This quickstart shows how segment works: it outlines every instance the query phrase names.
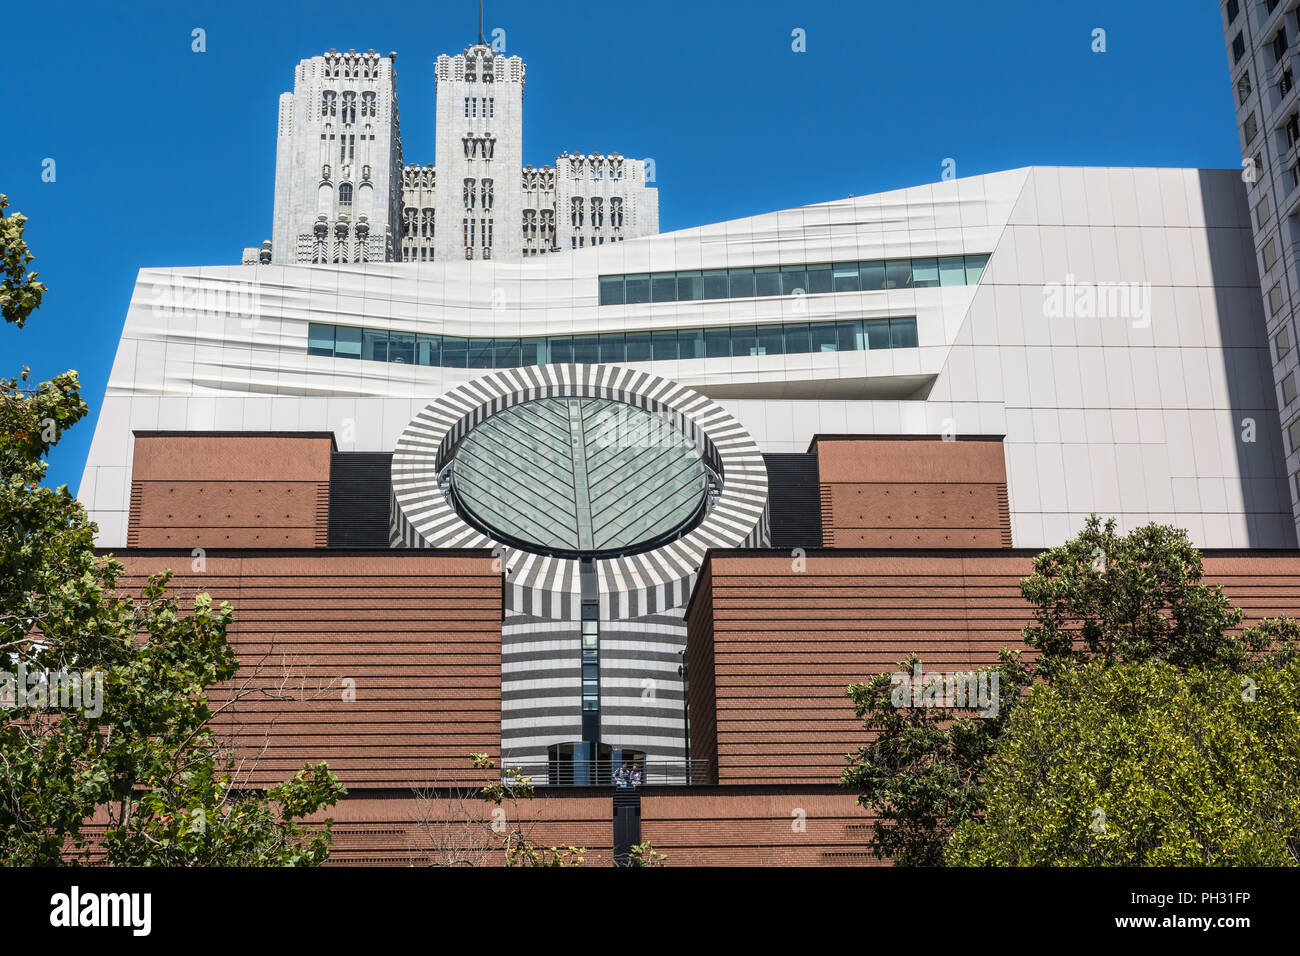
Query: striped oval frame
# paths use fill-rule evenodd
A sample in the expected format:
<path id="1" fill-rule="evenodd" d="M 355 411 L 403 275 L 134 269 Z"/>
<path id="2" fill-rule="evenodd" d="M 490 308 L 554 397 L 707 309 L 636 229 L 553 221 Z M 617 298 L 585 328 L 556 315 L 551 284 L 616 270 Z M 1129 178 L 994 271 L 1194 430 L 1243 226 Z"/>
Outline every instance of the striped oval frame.
<path id="1" fill-rule="evenodd" d="M 710 399 L 689 388 L 646 372 L 616 366 L 562 364 L 499 370 L 452 389 L 420 411 L 402 433 L 393 454 L 389 541 L 394 548 L 490 548 L 500 555 L 506 578 L 506 611 L 546 618 L 576 620 L 581 610 L 579 561 L 520 550 L 496 541 L 464 522 L 438 486 L 437 476 L 460 439 L 483 420 L 513 405 L 548 397 L 608 398 L 671 416 L 675 425 L 709 451 L 722 480 L 722 493 L 701 523 L 677 540 L 643 553 L 594 561 L 602 619 L 632 618 L 685 606 L 708 548 L 762 547 L 768 545 L 767 472 L 759 447 L 735 418 Z"/>

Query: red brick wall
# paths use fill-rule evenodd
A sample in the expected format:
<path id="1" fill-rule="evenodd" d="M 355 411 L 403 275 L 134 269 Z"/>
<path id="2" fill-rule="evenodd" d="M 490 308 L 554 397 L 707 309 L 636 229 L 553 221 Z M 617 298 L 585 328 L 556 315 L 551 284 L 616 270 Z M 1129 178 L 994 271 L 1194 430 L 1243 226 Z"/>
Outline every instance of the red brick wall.
<path id="1" fill-rule="evenodd" d="M 824 546 L 830 548 L 992 548 L 1012 546 L 1004 457 L 1001 439 L 965 439 L 953 442 L 936 439 L 881 439 L 866 437 L 817 437 L 812 446 L 818 456 Z"/>
<path id="2" fill-rule="evenodd" d="M 1000 647 L 1025 649 L 1020 633 L 1031 612 L 1018 591 L 1019 581 L 1031 571 L 1031 554 L 809 554 L 804 572 L 794 571 L 789 556 L 714 552 L 697 587 L 689 615 L 690 681 L 714 686 L 713 702 L 691 693 L 692 750 L 716 752 L 719 783 L 829 783 L 838 779 L 846 754 L 857 750 L 865 735 L 844 690 L 876 673 L 889 672 L 913 650 L 935 671 L 968 670 L 996 662 Z M 1231 601 L 1245 610 L 1249 621 L 1284 614 L 1300 618 L 1300 554 L 1210 555 L 1205 560 L 1208 582 L 1222 585 Z M 711 731 L 714 739 L 696 744 L 694 737 Z"/>
<path id="3" fill-rule="evenodd" d="M 135 436 L 128 532 L 129 547 L 248 547 L 271 548 L 325 547 L 328 527 L 330 453 L 334 444 L 331 435 L 251 435 L 154 433 Z"/>
<path id="4" fill-rule="evenodd" d="M 476 552 L 456 553 L 408 552 L 275 554 L 219 551 L 206 554 L 204 571 L 195 571 L 190 553 L 129 552 L 117 555 L 129 571 L 122 585 L 137 593 L 147 573 L 169 568 L 177 573 L 171 585 L 186 598 L 202 590 L 234 607 L 234 621 L 228 635 L 243 665 L 233 685 L 249 696 L 219 717 L 217 726 L 249 754 L 266 747 L 249 782 L 272 783 L 286 779 L 305 764 L 326 760 L 349 789 L 446 785 L 477 779 L 467 756 L 475 751 L 500 756 L 502 576 L 492 571 L 490 554 Z M 213 692 L 213 703 L 230 700 L 232 687 Z"/>
<path id="5" fill-rule="evenodd" d="M 472 795 L 469 788 L 462 789 L 463 796 L 398 794 L 347 797 L 332 809 L 316 816 L 334 818 L 334 845 L 329 862 L 340 865 L 386 865 L 407 866 L 452 865 L 457 859 L 471 861 L 476 865 L 504 865 L 504 853 L 492 837 L 483 832 L 482 823 L 491 823 L 492 805 Z M 533 799 L 519 802 L 518 813 L 510 807 L 508 821 L 520 820 L 527 838 L 536 845 L 564 847 L 571 846 L 584 850 L 586 865 L 612 865 L 612 799 L 609 792 L 562 791 L 541 789 Z"/>
<path id="6" fill-rule="evenodd" d="M 666 866 L 690 865 L 713 866 L 731 865 L 760 866 L 862 865 L 874 863 L 866 849 L 870 834 L 871 817 L 856 805 L 856 793 L 827 789 L 763 788 L 755 792 L 747 787 L 739 792 L 727 792 L 727 787 L 681 794 L 660 790 L 642 797 L 642 837 L 667 856 Z M 761 778 L 749 782 L 761 785 Z"/>

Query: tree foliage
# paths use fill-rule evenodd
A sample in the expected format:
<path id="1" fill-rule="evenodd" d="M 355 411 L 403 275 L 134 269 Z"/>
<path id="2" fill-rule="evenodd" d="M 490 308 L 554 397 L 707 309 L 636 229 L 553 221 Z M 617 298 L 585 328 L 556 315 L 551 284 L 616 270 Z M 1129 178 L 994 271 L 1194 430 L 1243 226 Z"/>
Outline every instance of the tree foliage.
<path id="1" fill-rule="evenodd" d="M 1300 663 L 1254 669 L 1249 679 L 1224 668 L 1183 670 L 1160 661 L 1107 666 L 1101 660 L 1034 687 L 1010 721 L 985 772 L 987 803 L 982 820 L 969 819 L 958 827 L 944 854 L 951 865 L 1275 866 L 1300 864 Z"/>
<path id="2" fill-rule="evenodd" d="M 24 238 L 26 217 L 16 212 L 6 217 L 3 211 L 8 205 L 8 197 L 0 193 L 0 314 L 5 322 L 13 323 L 22 328 L 32 311 L 39 307 L 46 287 L 37 281 L 38 273 L 28 272 L 26 267 L 34 260 Z"/>
<path id="3" fill-rule="evenodd" d="M 558 867 L 580 865 L 585 862 L 586 849 L 572 846 L 555 847 L 536 843 L 531 838 L 529 827 L 520 811 L 521 802 L 533 800 L 536 794 L 531 778 L 523 773 L 522 768 L 506 768 L 498 779 L 480 789 L 479 794 L 491 804 L 503 811 L 495 817 L 498 825 L 494 830 L 504 851 L 506 865 L 510 867 Z M 476 770 L 495 770 L 496 764 L 488 755 L 479 753 L 470 755 Z"/>
<path id="4" fill-rule="evenodd" d="M 891 698 L 892 676 L 885 673 L 846 689 L 870 739 L 857 753 L 848 755 L 840 783 L 859 792 L 858 803 L 876 815 L 871 842 L 872 853 L 900 865 L 940 865 L 944 859 L 944 846 L 955 829 L 982 814 L 989 790 L 984 771 L 1031 682 L 1053 682 L 1094 661 L 1098 667 L 1163 661 L 1174 668 L 1213 668 L 1244 675 L 1263 667 L 1282 666 L 1296 659 L 1300 624 L 1285 618 L 1266 620 L 1242 629 L 1243 612 L 1232 606 L 1220 588 L 1204 584 L 1202 558 L 1183 530 L 1152 524 L 1121 536 L 1114 523 L 1092 516 L 1076 537 L 1035 557 L 1032 573 L 1020 583 L 1032 616 L 1021 632 L 1026 645 L 1039 653 L 1028 667 L 1006 648 L 1001 655 L 1001 704 L 995 717 L 982 718 L 949 708 L 897 706 Z M 898 666 L 905 673 L 922 663 L 915 655 Z"/>
<path id="5" fill-rule="evenodd" d="M 987 719 L 953 707 L 896 706 L 893 697 L 896 684 L 893 674 L 885 673 L 849 687 L 847 693 L 872 739 L 855 754 L 849 755 L 840 783 L 859 792 L 858 804 L 876 812 L 871 847 L 873 854 L 901 866 L 941 865 L 944 841 L 955 826 L 970 817 L 983 806 L 983 783 L 980 774 L 1012 709 L 1029 681 L 1028 671 L 1014 652 L 1003 651 L 998 668 L 984 669 L 983 674 L 998 673 L 998 714 Z M 915 653 L 899 665 L 900 673 L 909 674 L 922 662 Z"/>
<path id="6" fill-rule="evenodd" d="M 292 779 L 265 792 L 245 787 L 237 757 L 213 731 L 207 688 L 233 678 L 240 665 L 225 637 L 233 613 L 227 604 L 214 610 L 206 593 L 196 597 L 190 614 L 165 590 L 171 574 L 152 576 L 137 598 L 120 593 L 121 563 L 94 553 L 95 526 L 66 487 L 44 487 L 47 453 L 86 412 L 75 371 L 32 385 L 27 370 L 0 383 L 0 673 L 8 699 L 0 700 L 0 863 L 55 865 L 86 852 L 89 820 L 105 829 L 95 844 L 111 863 L 126 865 L 316 865 L 328 854 L 330 827 L 304 827 L 299 820 L 333 804 L 344 790 L 325 765 L 305 768 Z M 23 238 L 24 218 L 16 214 L 0 218 L 0 306 L 6 321 L 23 326 L 46 290 L 26 268 L 32 257 Z M 63 674 L 82 692 L 69 700 L 44 692 L 58 686 Z M 94 704 L 90 688 L 103 688 Z"/>
<path id="7" fill-rule="evenodd" d="M 1220 666 L 1235 670 L 1253 667 L 1261 654 L 1275 657 L 1294 653 L 1294 628 L 1276 623 L 1237 631 L 1244 613 L 1232 605 L 1219 587 L 1204 584 L 1202 557 L 1183 530 L 1155 524 L 1140 527 L 1127 536 L 1116 533 L 1114 519 L 1103 522 L 1091 515 L 1083 531 L 1063 545 L 1046 551 L 1034 558 L 1033 573 L 1021 582 L 1021 592 L 1033 609 L 1034 618 L 1023 630 L 1024 643 L 1040 652 L 1036 671 L 1046 680 L 1072 665 L 1097 660 L 1105 664 L 1162 660 L 1178 667 Z"/>

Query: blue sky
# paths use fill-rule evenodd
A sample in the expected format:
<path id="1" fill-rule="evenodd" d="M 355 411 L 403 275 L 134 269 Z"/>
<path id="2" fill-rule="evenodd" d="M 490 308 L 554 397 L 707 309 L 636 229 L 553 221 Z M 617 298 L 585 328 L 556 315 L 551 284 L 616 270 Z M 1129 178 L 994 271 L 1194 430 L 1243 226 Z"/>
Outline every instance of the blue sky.
<path id="1" fill-rule="evenodd" d="M 540 166 L 564 151 L 613 151 L 656 160 L 662 231 L 937 180 L 949 156 L 961 177 L 1033 164 L 1238 167 L 1240 159 L 1218 4 L 1212 0 L 926 0 L 826 2 L 660 0 L 654 4 L 487 0 L 485 29 L 504 28 L 508 51 L 526 61 L 524 160 Z M 438 54 L 457 52 L 475 38 L 477 9 L 472 2 L 370 3 L 360 16 L 319 0 L 201 3 L 143 0 L 122 4 L 32 0 L 6 8 L 0 72 L 9 97 L 0 152 L 0 189 L 30 221 L 27 234 L 49 294 L 26 330 L 0 329 L 0 375 L 27 365 L 42 379 L 68 368 L 78 369 L 92 414 L 63 439 L 51 458 L 50 482 L 78 484 L 137 271 L 141 267 L 237 263 L 241 249 L 270 236 L 278 94 L 290 88 L 296 61 L 331 48 L 398 52 L 398 93 L 406 162 L 433 163 L 433 62 Z M 1091 52 L 1091 31 L 1107 30 L 1107 53 Z M 206 30 L 207 52 L 191 52 L 191 29 Z M 807 52 L 791 52 L 793 29 L 806 30 Z M 56 160 L 56 182 L 41 182 L 42 161 Z"/>

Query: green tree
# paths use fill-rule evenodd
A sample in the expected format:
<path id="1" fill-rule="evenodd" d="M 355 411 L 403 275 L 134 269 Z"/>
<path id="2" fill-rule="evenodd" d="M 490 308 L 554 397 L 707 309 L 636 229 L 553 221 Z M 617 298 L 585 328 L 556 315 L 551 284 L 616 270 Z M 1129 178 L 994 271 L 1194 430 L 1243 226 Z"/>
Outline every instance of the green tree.
<path id="1" fill-rule="evenodd" d="M 572 846 L 555 847 L 536 843 L 531 839 L 532 824 L 526 822 L 520 808 L 521 802 L 534 800 L 536 794 L 531 777 L 524 774 L 521 768 L 508 768 L 491 783 L 478 790 L 480 796 L 502 812 L 494 815 L 492 828 L 503 851 L 506 865 L 510 867 L 559 867 L 581 865 L 585 862 L 586 849 Z M 478 770 L 495 771 L 496 763 L 486 754 L 479 753 L 470 755 L 474 766 Z"/>
<path id="2" fill-rule="evenodd" d="M 1294 866 L 1300 863 L 1300 663 L 1254 669 L 1249 679 L 1224 668 L 1183 670 L 1160 661 L 1106 666 L 1101 661 L 1062 673 L 1052 683 L 1036 685 L 1010 720 L 985 771 L 987 804 L 982 820 L 969 819 L 958 827 L 944 853 L 950 865 Z"/>
<path id="3" fill-rule="evenodd" d="M 840 784 L 858 792 L 858 804 L 875 812 L 871 849 L 875 856 L 901 866 L 941 866 L 944 843 L 955 826 L 969 818 L 983 806 L 983 782 L 979 773 L 995 746 L 1002 728 L 1031 678 L 1016 653 L 1003 650 L 999 666 L 975 672 L 976 678 L 998 676 L 996 713 L 985 716 L 951 706 L 913 706 L 899 703 L 897 675 L 909 676 L 923 663 L 915 653 L 898 665 L 898 672 L 876 675 L 868 681 L 850 686 L 847 691 L 871 741 L 848 757 Z"/>
<path id="4" fill-rule="evenodd" d="M 48 451 L 86 412 L 75 371 L 33 385 L 25 368 L 20 375 L 0 382 L 0 861 L 13 865 L 55 865 L 88 849 L 84 831 L 93 814 L 107 827 L 98 845 L 111 863 L 127 865 L 234 864 L 316 864 L 328 855 L 331 826 L 305 827 L 300 820 L 333 804 L 344 791 L 325 765 L 309 767 L 279 786 L 263 792 L 242 786 L 233 753 L 214 734 L 207 688 L 233 678 L 240 665 L 225 637 L 232 616 L 228 604 L 214 610 L 207 595 L 196 596 L 190 615 L 166 591 L 169 573 L 151 578 L 137 599 L 119 592 L 122 564 L 94 553 L 95 527 L 66 486 L 43 486 Z M 23 327 L 46 290 L 26 268 L 33 258 L 23 237 L 24 217 L 2 215 L 8 201 L 0 195 L 0 310 L 7 322 Z"/>
<path id="5" fill-rule="evenodd" d="M 870 846 L 874 854 L 900 865 L 940 865 L 944 860 L 944 845 L 954 829 L 983 812 L 986 789 L 982 772 L 1031 680 L 1051 681 L 1094 659 L 1102 665 L 1164 661 L 1176 667 L 1216 667 L 1243 674 L 1270 664 L 1283 664 L 1295 658 L 1300 625 L 1289 619 L 1272 619 L 1241 629 L 1242 611 L 1232 606 L 1220 588 L 1204 584 L 1202 558 L 1183 530 L 1152 524 L 1120 536 L 1113 521 L 1091 517 L 1076 537 L 1035 557 L 1032 573 L 1020 583 L 1032 617 L 1022 630 L 1023 641 L 1039 654 L 1029 668 L 1005 648 L 999 664 L 1001 699 L 996 717 L 982 718 L 947 707 L 899 707 L 892 698 L 892 676 L 885 673 L 846 689 L 870 741 L 847 759 L 840 783 L 858 792 L 858 803 L 876 815 Z M 898 666 L 905 673 L 922 662 L 914 656 Z"/>
<path id="6" fill-rule="evenodd" d="M 1024 643 L 1040 652 L 1036 665 L 1038 675 L 1048 680 L 1070 666 L 1096 659 L 1106 663 L 1164 660 L 1178 667 L 1220 666 L 1235 670 L 1251 669 L 1263 658 L 1284 658 L 1295 653 L 1295 622 L 1275 621 L 1238 631 L 1244 613 L 1232 605 L 1219 587 L 1204 584 L 1202 557 L 1183 530 L 1151 523 L 1125 536 L 1116 532 L 1113 518 L 1103 523 L 1094 514 L 1076 537 L 1035 557 L 1032 574 L 1021 582 L 1021 592 L 1033 609 L 1034 618 L 1023 630 Z"/>

